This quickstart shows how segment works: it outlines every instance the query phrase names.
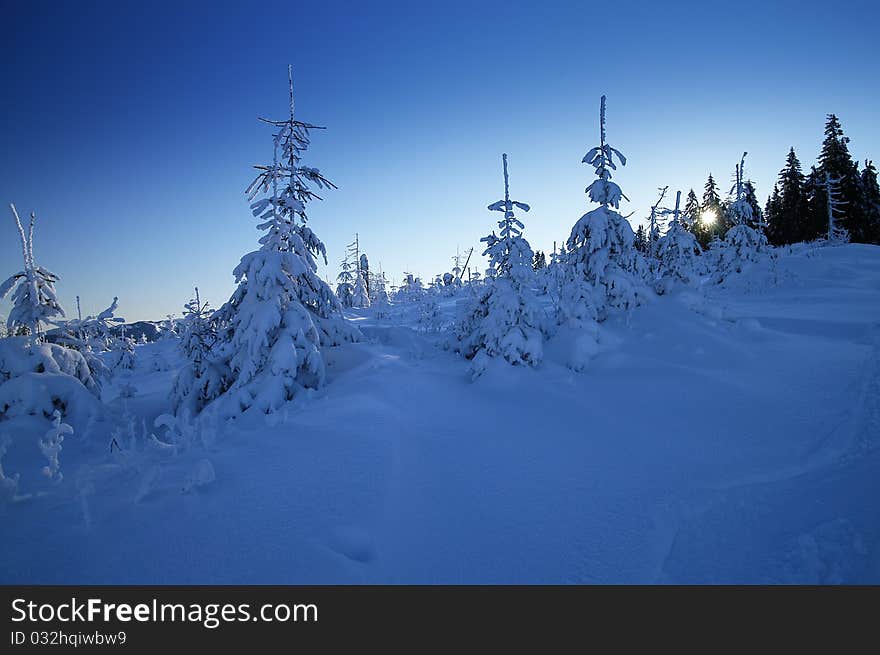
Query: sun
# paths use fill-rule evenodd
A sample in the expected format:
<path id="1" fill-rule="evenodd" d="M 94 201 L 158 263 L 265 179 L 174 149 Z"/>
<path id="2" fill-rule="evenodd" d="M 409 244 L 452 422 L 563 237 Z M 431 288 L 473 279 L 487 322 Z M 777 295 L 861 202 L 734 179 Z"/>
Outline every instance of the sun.
<path id="1" fill-rule="evenodd" d="M 701 213 L 700 219 L 702 224 L 706 226 L 712 225 L 717 219 L 717 212 L 712 209 L 707 209 Z"/>

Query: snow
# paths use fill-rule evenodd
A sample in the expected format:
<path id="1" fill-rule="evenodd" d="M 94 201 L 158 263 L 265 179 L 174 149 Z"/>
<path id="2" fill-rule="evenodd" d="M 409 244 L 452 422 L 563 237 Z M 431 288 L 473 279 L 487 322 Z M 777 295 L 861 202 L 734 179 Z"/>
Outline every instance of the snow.
<path id="1" fill-rule="evenodd" d="M 413 583 L 880 583 L 880 475 L 880 247 L 849 245 L 779 249 L 777 258 L 762 257 L 721 286 L 680 287 L 600 323 L 566 324 L 546 343 L 539 367 L 514 367 L 496 359 L 472 382 L 465 360 L 441 347 L 443 334 L 418 326 L 420 302 L 394 304 L 346 311 L 365 338 L 322 349 L 327 383 L 300 393 L 270 416 L 250 410 L 232 420 L 172 418 L 169 395 L 175 375 L 184 362 L 175 338 L 138 346 L 133 369 L 119 371 L 101 390 L 106 416 L 73 421 L 60 450 L 58 482 L 46 479 L 40 441 L 52 428 L 50 416 L 17 412 L 0 420 L 2 545 L 0 549 L 0 584 Z M 443 324 L 449 324 L 470 291 L 467 286 L 435 302 Z M 585 362 L 580 373 L 568 366 L 573 353 Z"/>

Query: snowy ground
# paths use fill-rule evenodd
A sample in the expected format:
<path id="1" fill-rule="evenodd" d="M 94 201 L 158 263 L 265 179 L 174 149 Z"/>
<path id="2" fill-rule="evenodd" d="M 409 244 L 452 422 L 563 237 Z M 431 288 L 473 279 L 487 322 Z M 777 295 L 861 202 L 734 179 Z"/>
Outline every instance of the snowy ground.
<path id="1" fill-rule="evenodd" d="M 104 391 L 113 414 L 75 427 L 60 456 L 65 479 L 52 487 L 40 478 L 41 456 L 35 442 L 49 426 L 40 418 L 15 418 L 0 425 L 14 440 L 2 463 L 7 475 L 20 472 L 19 494 L 32 496 L 1 506 L 0 583 L 880 583 L 880 247 L 853 245 L 797 252 L 738 279 L 731 288 L 661 297 L 623 319 L 602 324 L 602 350 L 582 374 L 561 366 L 560 344 L 548 346 L 548 360 L 538 371 L 498 367 L 472 383 L 463 359 L 436 346 L 439 337 L 375 319 L 368 309 L 355 316 L 368 340 L 329 351 L 329 382 L 320 392 L 298 399 L 282 419 L 244 418 L 237 426 L 204 426 L 184 452 L 172 453 L 146 442 L 156 416 L 165 413 L 176 355 L 171 340 L 138 347 L 139 368 Z M 110 452 L 111 433 L 122 416 L 132 417 L 134 435 L 115 434 L 124 451 Z M 137 387 L 135 398 L 116 398 L 124 382 Z M 157 356 L 172 367 L 153 372 Z"/>

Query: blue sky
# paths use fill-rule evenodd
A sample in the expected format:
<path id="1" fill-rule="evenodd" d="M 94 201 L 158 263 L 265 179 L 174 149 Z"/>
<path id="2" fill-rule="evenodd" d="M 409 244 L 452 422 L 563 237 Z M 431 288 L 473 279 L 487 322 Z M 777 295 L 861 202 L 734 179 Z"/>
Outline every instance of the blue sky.
<path id="1" fill-rule="evenodd" d="M 661 186 L 699 192 L 710 170 L 725 188 L 742 151 L 763 203 L 792 144 L 807 168 L 818 152 L 826 112 L 839 114 L 856 158 L 880 157 L 878 64 L 880 9 L 872 2 L 740 2 L 736 11 L 730 3 L 644 3 L 621 1 L 610 3 L 478 3 L 211 3 L 6 3 L 0 72 L 4 101 L 0 110 L 0 199 L 39 216 L 35 240 L 37 261 L 60 275 L 59 296 L 71 315 L 79 293 L 85 312 L 99 311 L 118 294 L 121 314 L 132 321 L 179 313 L 195 284 L 216 307 L 233 291 L 232 269 L 258 238 L 243 192 L 252 177 L 251 166 L 271 158 L 271 132 L 256 116 L 285 117 L 287 63 L 294 64 L 298 117 L 329 128 L 316 134 L 306 159 L 340 186 L 311 208 L 311 226 L 326 243 L 331 264 L 321 274 L 335 278 L 344 248 L 356 231 L 371 261 L 397 282 L 407 270 L 427 278 L 449 269 L 457 247 L 477 246 L 496 220 L 485 206 L 502 196 L 500 153 L 509 152 L 512 196 L 533 206 L 524 231 L 535 249 L 549 250 L 589 208 L 584 192 L 591 174 L 580 158 L 596 142 L 599 96 L 608 95 L 608 140 L 630 159 L 615 178 L 632 201 L 621 209 L 641 221 Z M 0 277 L 20 268 L 20 250 L 12 221 L 6 210 L 0 221 Z"/>

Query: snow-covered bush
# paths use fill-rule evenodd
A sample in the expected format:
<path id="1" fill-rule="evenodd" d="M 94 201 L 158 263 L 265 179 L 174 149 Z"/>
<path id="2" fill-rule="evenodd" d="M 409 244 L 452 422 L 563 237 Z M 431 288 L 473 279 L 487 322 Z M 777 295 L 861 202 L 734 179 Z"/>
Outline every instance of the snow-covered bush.
<path id="1" fill-rule="evenodd" d="M 136 361 L 135 341 L 132 338 L 121 335 L 111 339 L 109 344 L 110 348 L 110 352 L 109 356 L 110 362 L 110 368 L 115 371 L 124 370 L 130 370 L 134 368 Z"/>
<path id="2" fill-rule="evenodd" d="M 611 181 L 611 170 L 616 170 L 615 158 L 622 166 L 626 163 L 625 156 L 605 142 L 605 96 L 601 96 L 600 145 L 590 150 L 582 160 L 594 167 L 598 178 L 585 190 L 591 201 L 601 205 L 580 218 L 573 227 L 567 242 L 568 251 L 567 264 L 573 268 L 573 275 L 586 281 L 596 288 L 599 318 L 604 318 L 608 309 L 629 309 L 635 307 L 644 291 L 640 278 L 643 266 L 639 254 L 634 246 L 634 233 L 628 221 L 617 210 L 621 199 L 625 197 L 617 184 Z"/>
<path id="3" fill-rule="evenodd" d="M 102 379 L 109 376 L 112 370 L 119 368 L 132 368 L 134 364 L 134 342 L 113 336 L 112 328 L 117 324 L 124 323 L 125 319 L 114 315 L 118 305 L 118 298 L 114 297 L 111 305 L 96 316 L 89 315 L 85 319 L 79 318 L 69 320 L 60 325 L 62 333 L 57 340 L 61 344 L 78 351 L 83 355 L 90 367 L 95 378 Z M 95 354 L 110 350 L 115 352 L 109 357 L 110 367 L 106 366 L 103 360 Z M 77 305 L 79 310 L 79 297 L 77 297 Z"/>
<path id="4" fill-rule="evenodd" d="M 35 415 L 50 418 L 56 409 L 77 416 L 90 416 L 99 406 L 100 386 L 83 355 L 77 351 L 55 344 L 37 343 L 28 337 L 8 337 L 0 341 L 0 420 L 19 415 Z"/>
<path id="5" fill-rule="evenodd" d="M 500 237 L 494 232 L 480 240 L 487 244 L 483 256 L 488 255 L 495 276 L 476 288 L 476 294 L 467 305 L 465 312 L 455 326 L 456 349 L 466 358 L 473 360 L 472 371 L 475 378 L 484 371 L 489 358 L 500 357 L 512 364 L 537 366 L 543 359 L 543 339 L 540 327 L 540 311 L 532 288 L 535 282 L 532 265 L 533 253 L 527 240 L 522 237 L 523 223 L 516 218 L 513 207 L 529 212 L 529 205 L 510 200 L 506 153 L 503 154 L 503 164 L 505 192 L 504 199 L 490 205 L 489 210 L 504 212 L 504 218 L 498 222 Z"/>
<path id="6" fill-rule="evenodd" d="M 439 300 L 437 294 L 433 293 L 425 293 L 419 306 L 418 327 L 425 332 L 439 332 L 442 327 L 442 317 L 439 306 Z"/>
<path id="7" fill-rule="evenodd" d="M 223 397 L 223 413 L 237 414 L 251 407 L 267 413 L 274 412 L 304 389 L 320 387 L 324 380 L 326 370 L 320 348 L 359 338 L 359 331 L 344 320 L 338 298 L 317 274 L 316 256 L 326 257 L 326 247 L 307 225 L 306 204 L 317 197 L 311 187 L 336 188 L 318 170 L 301 164 L 301 154 L 309 146 L 310 132 L 315 126 L 294 119 L 292 73 L 289 68 L 290 88 L 290 117 L 282 121 L 263 121 L 278 129 L 274 139 L 274 157 L 271 164 L 257 167 L 260 173 L 247 190 L 254 216 L 261 220 L 257 227 L 265 233 L 260 239 L 261 248 L 244 256 L 233 273 L 238 286 L 227 303 L 215 313 L 218 341 L 210 356 L 210 366 L 216 367 L 216 384 L 199 392 L 205 405 Z M 185 396 L 193 394 L 178 389 L 178 394 Z"/>
<path id="8" fill-rule="evenodd" d="M 12 307 L 7 318 L 6 326 L 9 334 L 28 334 L 38 337 L 42 331 L 41 324 L 51 322 L 54 317 L 65 315 L 57 299 L 54 285 L 59 279 L 57 275 L 35 263 L 33 251 L 33 238 L 36 215 L 31 213 L 29 227 L 26 234 L 14 204 L 9 205 L 19 233 L 22 248 L 23 262 L 23 269 L 5 280 L 0 286 L 0 300 L 11 294 Z"/>
<path id="9" fill-rule="evenodd" d="M 169 340 L 178 338 L 174 316 L 170 314 L 166 316 L 166 320 L 162 322 L 159 328 L 159 340 Z"/>

